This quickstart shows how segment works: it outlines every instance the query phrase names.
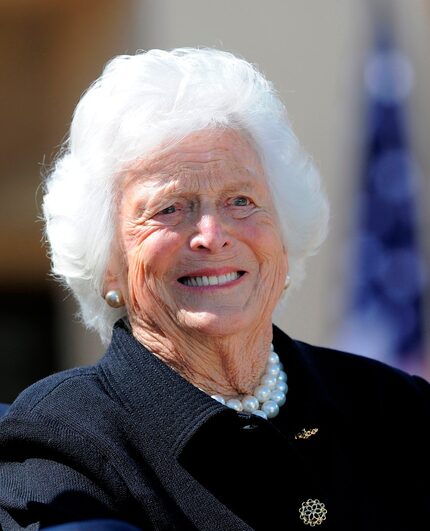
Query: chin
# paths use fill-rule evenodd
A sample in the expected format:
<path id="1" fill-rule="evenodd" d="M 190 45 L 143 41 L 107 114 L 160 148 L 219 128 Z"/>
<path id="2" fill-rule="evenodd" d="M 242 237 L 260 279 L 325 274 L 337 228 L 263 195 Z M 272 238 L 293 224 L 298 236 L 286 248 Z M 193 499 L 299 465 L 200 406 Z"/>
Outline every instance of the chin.
<path id="1" fill-rule="evenodd" d="M 193 312 L 185 311 L 180 313 L 178 320 L 182 326 L 190 331 L 194 331 L 201 334 L 212 336 L 226 336 L 249 330 L 255 330 L 256 323 L 255 320 L 246 319 L 243 313 L 239 313 L 235 315 L 229 313 L 221 315 L 208 312 Z"/>

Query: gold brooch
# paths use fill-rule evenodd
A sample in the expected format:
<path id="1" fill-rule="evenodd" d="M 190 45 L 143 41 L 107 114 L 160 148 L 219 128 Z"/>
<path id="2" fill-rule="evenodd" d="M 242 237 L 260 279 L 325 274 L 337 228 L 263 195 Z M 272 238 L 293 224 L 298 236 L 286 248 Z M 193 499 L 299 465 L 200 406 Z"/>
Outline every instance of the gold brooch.
<path id="1" fill-rule="evenodd" d="M 297 440 L 298 439 L 307 439 L 311 437 L 316 434 L 319 430 L 319 428 L 305 429 L 304 427 L 301 431 L 296 434 L 294 438 Z"/>
<path id="2" fill-rule="evenodd" d="M 327 511 L 324 504 L 316 499 L 309 499 L 303 503 L 299 511 L 300 517 L 304 524 L 313 527 L 320 525 L 326 520 Z"/>

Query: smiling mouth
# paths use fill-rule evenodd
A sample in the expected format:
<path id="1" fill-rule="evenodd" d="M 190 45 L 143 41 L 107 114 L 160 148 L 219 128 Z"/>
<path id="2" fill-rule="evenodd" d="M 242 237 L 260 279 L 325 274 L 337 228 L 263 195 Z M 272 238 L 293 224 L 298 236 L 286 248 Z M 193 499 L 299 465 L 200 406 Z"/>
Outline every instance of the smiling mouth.
<path id="1" fill-rule="evenodd" d="M 236 280 L 246 273 L 243 271 L 238 271 L 216 276 L 185 276 L 178 279 L 179 282 L 187 286 L 192 287 L 219 286 Z"/>

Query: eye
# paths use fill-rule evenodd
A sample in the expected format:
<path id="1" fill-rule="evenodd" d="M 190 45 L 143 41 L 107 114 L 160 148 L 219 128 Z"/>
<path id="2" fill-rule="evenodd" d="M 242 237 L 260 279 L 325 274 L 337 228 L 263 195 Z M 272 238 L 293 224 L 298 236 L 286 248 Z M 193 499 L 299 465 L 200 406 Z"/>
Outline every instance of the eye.
<path id="1" fill-rule="evenodd" d="M 157 215 L 165 215 L 172 214 L 178 211 L 177 205 L 170 205 L 157 213 Z"/>
<path id="2" fill-rule="evenodd" d="M 233 198 L 231 203 L 234 206 L 240 207 L 252 205 L 250 204 L 252 203 L 250 199 L 244 196 L 238 196 L 234 198 Z"/>
<path id="3" fill-rule="evenodd" d="M 166 224 L 177 224 L 182 218 L 185 211 L 185 205 L 180 202 L 176 202 L 164 208 L 152 215 L 152 220 L 159 223 Z"/>

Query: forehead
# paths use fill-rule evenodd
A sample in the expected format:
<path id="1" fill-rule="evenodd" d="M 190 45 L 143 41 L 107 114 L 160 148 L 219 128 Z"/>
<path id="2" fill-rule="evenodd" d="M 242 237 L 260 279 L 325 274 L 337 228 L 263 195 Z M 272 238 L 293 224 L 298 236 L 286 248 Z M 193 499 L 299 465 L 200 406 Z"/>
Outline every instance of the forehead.
<path id="1" fill-rule="evenodd" d="M 265 182 L 265 174 L 258 155 L 251 139 L 243 132 L 235 130 L 215 130 L 202 131 L 193 133 L 174 145 L 163 146 L 137 162 L 134 166 L 127 170 L 124 185 L 130 184 L 151 185 L 163 184 L 167 185 L 176 181 L 196 177 L 222 177 L 231 184 L 235 182 L 249 185 L 254 181 Z"/>

